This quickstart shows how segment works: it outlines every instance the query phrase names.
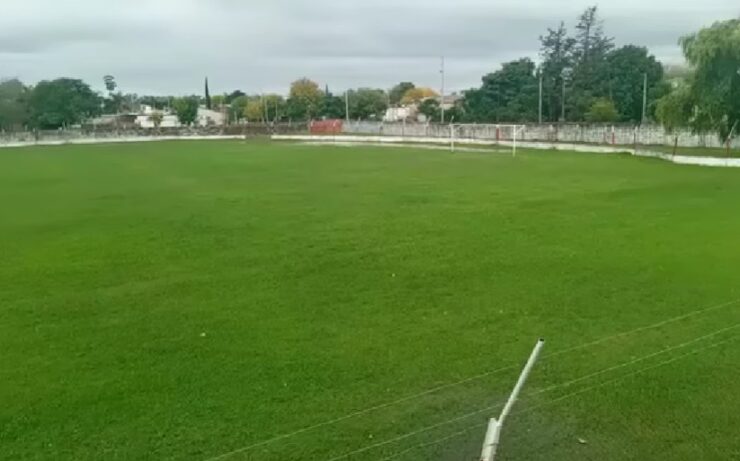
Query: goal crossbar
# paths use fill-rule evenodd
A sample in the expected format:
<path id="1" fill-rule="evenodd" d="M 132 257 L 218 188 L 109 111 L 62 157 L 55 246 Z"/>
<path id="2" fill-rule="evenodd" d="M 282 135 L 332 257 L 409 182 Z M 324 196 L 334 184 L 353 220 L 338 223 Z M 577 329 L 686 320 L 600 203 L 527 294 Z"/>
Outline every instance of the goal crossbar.
<path id="1" fill-rule="evenodd" d="M 488 142 L 497 144 L 502 143 L 511 143 L 512 147 L 512 155 L 516 156 L 517 147 L 526 125 L 506 124 L 449 124 L 450 149 L 454 153 L 456 144 L 474 141 L 479 142 Z"/>

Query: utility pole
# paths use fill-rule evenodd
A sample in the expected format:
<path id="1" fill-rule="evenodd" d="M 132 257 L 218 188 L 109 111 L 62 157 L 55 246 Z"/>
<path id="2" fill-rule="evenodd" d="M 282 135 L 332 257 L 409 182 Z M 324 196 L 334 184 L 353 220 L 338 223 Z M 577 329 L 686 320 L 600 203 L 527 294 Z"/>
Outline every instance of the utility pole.
<path id="1" fill-rule="evenodd" d="M 646 124 L 647 118 L 647 73 L 644 73 L 644 77 L 643 98 L 642 123 L 642 124 Z"/>
<path id="2" fill-rule="evenodd" d="M 539 99 L 538 114 L 538 118 L 539 124 L 543 124 L 543 76 L 541 71 L 540 70 L 539 83 Z"/>
<path id="3" fill-rule="evenodd" d="M 347 122 L 351 121 L 350 120 L 349 109 L 349 90 L 346 90 L 345 93 L 345 117 Z"/>
<path id="4" fill-rule="evenodd" d="M 445 120 L 445 110 L 444 105 L 445 101 L 444 96 L 445 98 L 445 59 L 443 55 L 441 58 L 441 68 L 440 72 L 441 76 L 441 94 L 440 98 L 441 118 L 441 123 L 444 124 Z"/>
<path id="5" fill-rule="evenodd" d="M 561 108 L 561 122 L 565 122 L 565 117 L 566 113 L 565 106 L 565 98 L 566 94 L 565 83 L 565 79 L 563 76 L 562 81 L 562 87 Z"/>

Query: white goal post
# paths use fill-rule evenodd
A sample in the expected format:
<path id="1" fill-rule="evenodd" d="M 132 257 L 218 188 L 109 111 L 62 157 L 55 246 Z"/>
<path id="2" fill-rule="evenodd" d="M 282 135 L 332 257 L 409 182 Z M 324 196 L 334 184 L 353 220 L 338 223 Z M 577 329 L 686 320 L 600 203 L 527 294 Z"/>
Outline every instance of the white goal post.
<path id="1" fill-rule="evenodd" d="M 473 143 L 478 144 L 484 143 L 486 144 L 509 145 L 512 147 L 512 155 L 516 157 L 517 145 L 521 142 L 525 125 L 507 124 L 453 124 L 449 124 L 450 148 L 453 153 L 457 144 Z"/>

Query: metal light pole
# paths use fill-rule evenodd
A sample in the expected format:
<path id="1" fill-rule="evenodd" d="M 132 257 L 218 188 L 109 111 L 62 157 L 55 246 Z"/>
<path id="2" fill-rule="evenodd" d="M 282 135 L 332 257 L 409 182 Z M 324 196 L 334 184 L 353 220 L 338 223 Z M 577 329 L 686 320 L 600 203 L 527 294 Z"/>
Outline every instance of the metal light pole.
<path id="1" fill-rule="evenodd" d="M 539 85 L 539 99 L 538 114 L 538 118 L 539 124 L 543 124 L 543 76 L 541 71 L 540 70 Z"/>
<path id="2" fill-rule="evenodd" d="M 349 90 L 346 90 L 345 93 L 345 117 L 347 122 L 351 121 L 350 120 L 349 109 Z"/>
<path id="3" fill-rule="evenodd" d="M 445 110 L 444 106 L 445 88 L 445 59 L 443 55 L 441 58 L 441 68 L 440 72 L 441 76 L 441 94 L 440 98 L 441 118 L 441 123 L 444 124 L 445 120 Z"/>
<path id="4" fill-rule="evenodd" d="M 644 77 L 643 98 L 642 123 L 643 124 L 645 124 L 647 120 L 647 73 L 644 73 Z"/>

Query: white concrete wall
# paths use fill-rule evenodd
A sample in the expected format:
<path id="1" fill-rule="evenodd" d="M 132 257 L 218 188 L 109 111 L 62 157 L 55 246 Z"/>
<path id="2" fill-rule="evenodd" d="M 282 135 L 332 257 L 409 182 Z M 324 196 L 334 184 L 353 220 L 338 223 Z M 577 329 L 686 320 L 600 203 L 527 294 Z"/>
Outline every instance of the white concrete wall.
<path id="1" fill-rule="evenodd" d="M 740 167 L 740 158 L 720 158 L 708 157 L 674 156 L 668 154 L 641 149 L 635 150 L 629 147 L 609 146 L 600 146 L 566 143 L 536 142 L 524 141 L 516 143 L 518 147 L 532 149 L 560 150 L 593 153 L 612 154 L 627 153 L 638 156 L 655 158 L 672 162 L 678 164 L 717 167 Z M 349 142 L 386 144 L 395 143 L 411 143 L 442 144 L 447 145 L 451 144 L 450 139 L 435 137 L 399 136 L 345 135 L 332 136 L 310 135 L 274 135 L 271 139 L 281 141 L 314 141 L 324 143 L 336 142 L 340 144 Z M 502 142 L 496 143 L 489 140 L 474 139 L 456 140 L 460 145 L 484 145 L 513 146 L 513 142 Z"/>
<path id="2" fill-rule="evenodd" d="M 517 138 L 526 141 L 535 141 L 621 145 L 674 145 L 674 135 L 666 133 L 661 126 L 651 125 L 642 127 L 582 125 L 544 125 L 525 125 L 517 132 Z M 344 124 L 344 134 L 367 134 L 399 136 L 450 137 L 450 125 L 407 124 L 372 122 L 350 122 Z M 461 138 L 497 140 L 512 140 L 514 128 L 510 125 L 485 125 L 465 125 L 456 127 L 456 137 Z M 679 147 L 724 147 L 716 135 L 698 135 L 685 130 L 677 133 Z M 733 141 L 732 148 L 740 148 L 740 137 Z"/>

